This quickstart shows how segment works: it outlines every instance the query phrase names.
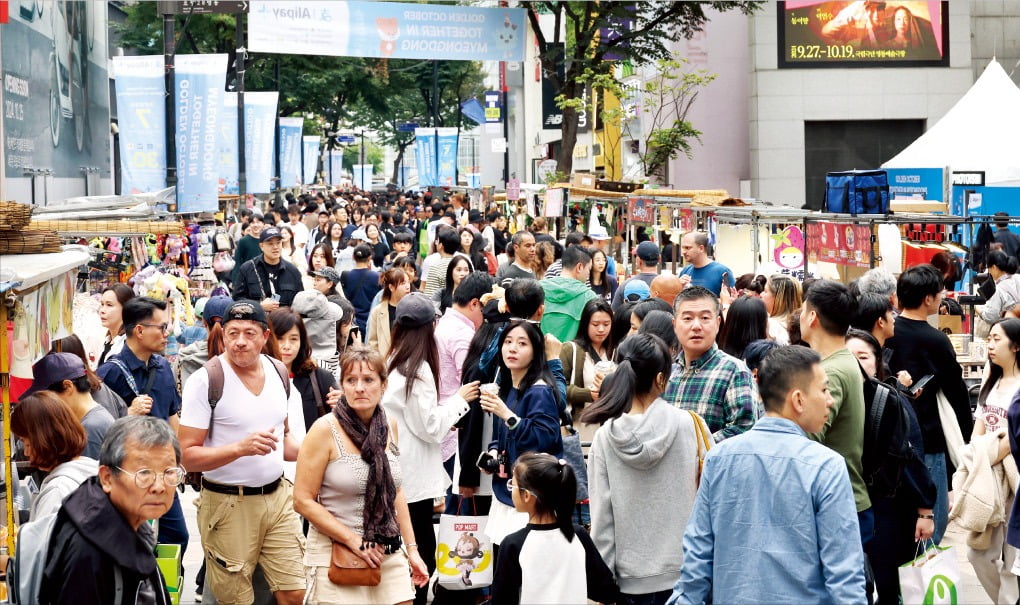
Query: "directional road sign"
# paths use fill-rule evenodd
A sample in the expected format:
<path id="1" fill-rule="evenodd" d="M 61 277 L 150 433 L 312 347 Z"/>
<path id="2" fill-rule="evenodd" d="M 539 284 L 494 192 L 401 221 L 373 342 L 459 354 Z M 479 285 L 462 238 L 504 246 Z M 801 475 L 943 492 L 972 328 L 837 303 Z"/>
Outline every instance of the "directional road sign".
<path id="1" fill-rule="evenodd" d="M 159 9 L 161 14 L 230 14 L 249 13 L 249 0 L 183 0 L 181 1 L 159 1 Z"/>

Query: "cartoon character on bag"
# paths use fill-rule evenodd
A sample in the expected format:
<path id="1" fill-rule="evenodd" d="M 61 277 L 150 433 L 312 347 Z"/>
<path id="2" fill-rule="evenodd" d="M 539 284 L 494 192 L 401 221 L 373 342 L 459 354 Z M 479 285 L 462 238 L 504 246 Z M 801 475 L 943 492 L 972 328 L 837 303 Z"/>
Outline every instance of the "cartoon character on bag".
<path id="1" fill-rule="evenodd" d="M 455 546 L 454 553 L 458 560 L 456 567 L 460 570 L 463 583 L 467 586 L 471 586 L 470 573 L 475 570 L 476 564 L 474 559 L 480 559 L 484 557 L 479 540 L 471 533 L 463 533 Z"/>

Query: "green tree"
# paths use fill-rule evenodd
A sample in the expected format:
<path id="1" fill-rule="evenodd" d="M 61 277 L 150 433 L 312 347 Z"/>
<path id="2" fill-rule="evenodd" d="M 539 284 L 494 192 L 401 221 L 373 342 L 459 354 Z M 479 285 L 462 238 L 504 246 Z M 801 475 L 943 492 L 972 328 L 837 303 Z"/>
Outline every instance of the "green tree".
<path id="1" fill-rule="evenodd" d="M 364 147 L 365 151 L 365 163 L 373 165 L 373 174 L 377 175 L 382 174 L 383 168 L 383 162 L 385 153 L 383 148 L 374 142 L 366 139 Z M 353 173 L 353 166 L 357 164 L 361 164 L 361 147 L 360 142 L 345 147 L 343 151 L 343 167 Z"/>
<path id="2" fill-rule="evenodd" d="M 479 62 L 453 61 L 390 60 L 385 65 L 385 71 L 377 70 L 380 85 L 369 90 L 361 96 L 354 111 L 353 124 L 373 129 L 379 143 L 394 148 L 397 152 L 392 168 L 392 182 L 399 182 L 399 172 L 406 150 L 415 142 L 413 133 L 398 131 L 399 124 L 408 122 L 426 126 L 472 127 L 474 123 L 465 124 L 460 109 L 461 102 L 484 93 L 484 73 Z M 433 114 L 433 96 L 439 99 L 437 116 Z M 434 76 L 438 95 L 433 86 Z"/>
<path id="3" fill-rule="evenodd" d="M 720 11 L 739 10 L 747 15 L 761 6 L 762 1 L 737 1 L 667 2 L 644 0 L 586 2 L 582 1 L 522 0 L 521 5 L 528 10 L 529 20 L 538 43 L 540 60 L 545 77 L 549 78 L 563 100 L 562 108 L 561 143 L 556 159 L 559 171 L 569 174 L 572 170 L 573 152 L 577 137 L 578 108 L 568 102 L 581 98 L 585 86 L 582 74 L 611 74 L 613 63 L 605 59 L 607 54 L 614 55 L 638 65 L 670 56 L 669 42 L 680 37 L 688 38 L 702 30 L 708 19 L 706 9 Z M 553 37 L 549 40 L 539 25 L 538 13 L 552 14 L 554 19 Z M 619 36 L 600 38 L 602 28 L 619 30 Z M 565 60 L 566 69 L 562 79 L 557 76 L 557 64 Z M 565 57 L 557 44 L 566 42 Z M 630 28 L 621 28 L 624 21 L 630 21 Z M 566 32 L 566 40 L 560 39 L 563 28 Z"/>

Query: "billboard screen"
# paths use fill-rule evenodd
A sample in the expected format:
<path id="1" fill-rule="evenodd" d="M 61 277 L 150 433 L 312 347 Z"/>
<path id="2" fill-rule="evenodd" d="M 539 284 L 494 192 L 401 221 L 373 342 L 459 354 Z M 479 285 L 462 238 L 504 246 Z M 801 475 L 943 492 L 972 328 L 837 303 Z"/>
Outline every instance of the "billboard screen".
<path id="1" fill-rule="evenodd" d="M 38 204 L 85 193 L 85 168 L 98 172 L 100 190 L 90 189 L 89 194 L 110 193 L 110 89 L 107 71 L 107 5 L 99 0 L 10 3 L 10 22 L 2 27 L 2 47 L 4 176 L 7 180 L 9 199 L 30 202 L 32 183 L 25 171 L 52 171 L 40 178 L 36 188 Z"/>
<path id="2" fill-rule="evenodd" d="M 897 2 L 789 0 L 778 4 L 778 49 L 779 67 L 888 67 L 949 66 L 948 36 L 948 2 L 933 0 L 906 0 Z"/>

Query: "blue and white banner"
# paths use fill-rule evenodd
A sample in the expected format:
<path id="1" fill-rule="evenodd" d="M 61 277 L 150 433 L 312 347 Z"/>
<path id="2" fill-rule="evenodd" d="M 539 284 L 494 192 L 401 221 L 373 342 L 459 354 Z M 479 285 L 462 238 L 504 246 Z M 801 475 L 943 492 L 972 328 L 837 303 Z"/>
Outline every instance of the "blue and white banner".
<path id="1" fill-rule="evenodd" d="M 317 136 L 305 136 L 302 138 L 303 158 L 303 184 L 310 185 L 315 183 L 315 174 L 319 156 L 319 150 L 320 138 Z"/>
<path id="2" fill-rule="evenodd" d="M 272 180 L 274 169 L 274 135 L 278 96 L 278 92 L 245 92 L 244 96 L 246 193 L 268 193 L 272 191 Z"/>
<path id="3" fill-rule="evenodd" d="M 302 180 L 302 166 L 301 161 L 302 135 L 304 120 L 300 117 L 280 117 L 279 122 L 280 184 L 280 188 L 287 188 L 300 187 Z"/>
<path id="4" fill-rule="evenodd" d="M 343 162 L 343 150 L 330 150 L 329 155 L 329 169 L 326 175 L 330 185 L 341 185 L 344 174 L 342 164 Z"/>
<path id="5" fill-rule="evenodd" d="M 371 190 L 374 168 L 372 164 L 357 164 L 353 166 L 354 184 L 356 187 L 364 191 L 368 191 Z"/>
<path id="6" fill-rule="evenodd" d="M 458 128 L 437 128 L 438 144 L 438 185 L 444 187 L 451 187 L 457 185 L 456 174 L 456 167 L 458 143 Z"/>
<path id="7" fill-rule="evenodd" d="M 175 140 L 177 156 L 177 200 L 179 213 L 214 212 L 218 210 L 218 176 L 219 172 L 218 139 L 218 125 L 222 114 L 227 62 L 227 54 L 202 54 L 198 55 L 177 55 L 175 59 L 175 79 L 176 123 Z"/>
<path id="8" fill-rule="evenodd" d="M 415 133 L 415 156 L 418 175 L 419 187 L 434 187 L 439 185 L 436 149 L 437 136 L 435 128 L 416 128 Z"/>
<path id="9" fill-rule="evenodd" d="M 331 0 L 298 4 L 288 0 L 255 0 L 251 4 L 248 20 L 248 42 L 250 51 L 285 54 L 480 61 L 524 61 L 526 45 L 526 12 L 519 8 L 488 8 L 458 5 L 414 4 L 409 3 Z"/>
<path id="10" fill-rule="evenodd" d="M 121 194 L 131 194 L 155 191 L 166 187 L 165 103 L 164 61 L 161 56 L 116 56 L 112 58 L 115 76 L 115 91 L 118 110 L 119 142 L 121 165 Z"/>
<path id="11" fill-rule="evenodd" d="M 947 187 L 945 170 L 941 168 L 886 168 L 891 198 L 908 198 L 915 197 L 923 200 L 940 202 L 945 201 Z"/>
<path id="12" fill-rule="evenodd" d="M 219 193 L 227 195 L 239 195 L 238 108 L 237 92 L 229 92 L 224 94 L 224 104 L 218 127 L 219 183 Z"/>

